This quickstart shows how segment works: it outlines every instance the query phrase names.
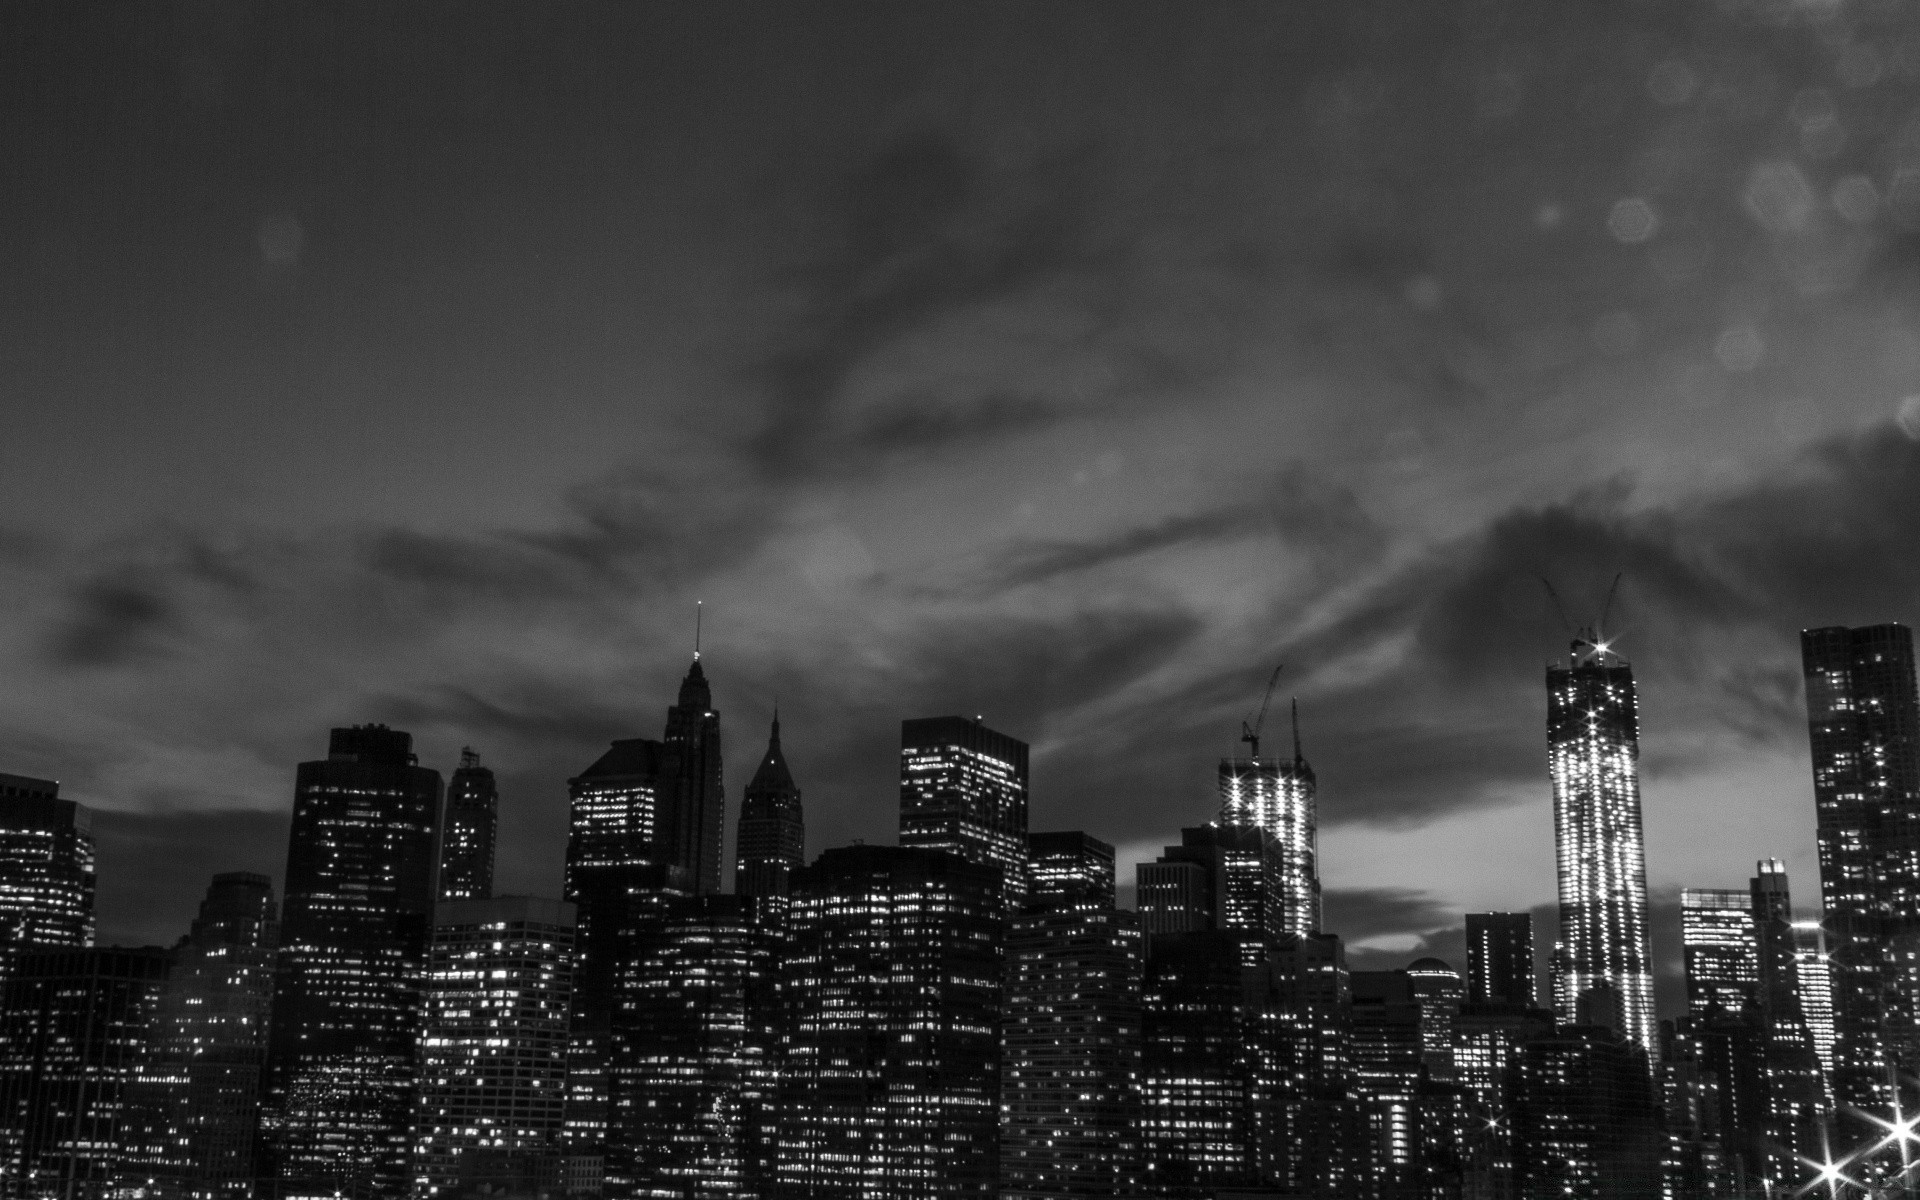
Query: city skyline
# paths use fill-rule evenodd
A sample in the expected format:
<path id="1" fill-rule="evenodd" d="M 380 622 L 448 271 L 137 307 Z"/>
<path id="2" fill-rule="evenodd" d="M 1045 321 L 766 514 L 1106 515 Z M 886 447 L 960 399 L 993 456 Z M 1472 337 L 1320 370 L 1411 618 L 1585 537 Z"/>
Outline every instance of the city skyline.
<path id="1" fill-rule="evenodd" d="M 128 19 L 105 38 L 78 12 L 48 12 L 6 45 L 9 277 L 0 332 L 0 601 L 4 765 L 97 808 L 107 937 L 147 941 L 181 925 L 214 868 L 277 872 L 285 771 L 319 728 L 370 720 L 408 729 L 443 774 L 469 744 L 501 773 L 501 887 L 546 892 L 565 833 L 564 780 L 615 737 L 652 736 L 661 680 L 681 672 L 698 600 L 730 721 L 757 740 L 779 698 L 816 848 L 886 836 L 893 724 L 903 712 L 975 714 L 1031 744 L 1036 828 L 1092 824 L 1131 862 L 1212 815 L 1210 773 L 1281 660 L 1321 784 L 1319 866 L 1328 908 L 1361 946 L 1445 949 L 1456 912 L 1529 908 L 1552 898 L 1531 675 L 1559 638 L 1536 577 L 1590 611 L 1615 571 L 1646 710 L 1643 779 L 1655 921 L 1674 928 L 1673 888 L 1739 886 L 1736 863 L 1773 855 L 1813 877 L 1794 642 L 1799 628 L 1912 620 L 1920 369 L 1910 255 L 1914 13 L 1870 4 L 1620 6 L 1370 2 L 1307 13 L 1222 4 L 1200 16 L 1130 4 L 823 11 L 743 4 L 725 18 L 594 4 L 563 30 L 508 5 L 447 32 L 425 11 L 367 28 L 304 5 L 288 21 Z M 1491 840 L 1531 873 L 1496 879 L 1457 865 Z M 748 779 L 756 760 L 736 733 L 723 778 Z"/>

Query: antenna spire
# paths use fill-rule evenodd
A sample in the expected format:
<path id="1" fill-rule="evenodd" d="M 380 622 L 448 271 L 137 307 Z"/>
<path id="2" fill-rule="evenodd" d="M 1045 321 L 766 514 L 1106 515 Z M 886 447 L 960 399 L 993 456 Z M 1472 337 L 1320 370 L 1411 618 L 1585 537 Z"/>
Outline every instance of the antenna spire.
<path id="1" fill-rule="evenodd" d="M 696 636 L 693 657 L 696 662 L 700 659 L 701 633 L 703 602 L 696 600 Z"/>
<path id="2" fill-rule="evenodd" d="M 1292 697 L 1291 702 L 1291 717 L 1294 753 L 1294 761 L 1297 766 L 1303 762 L 1299 726 L 1297 697 Z"/>

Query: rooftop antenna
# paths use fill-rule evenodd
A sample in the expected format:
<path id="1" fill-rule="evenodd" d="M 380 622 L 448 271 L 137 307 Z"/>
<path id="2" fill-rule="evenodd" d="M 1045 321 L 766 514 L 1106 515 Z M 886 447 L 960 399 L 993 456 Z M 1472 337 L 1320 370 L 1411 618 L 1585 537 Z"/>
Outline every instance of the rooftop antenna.
<path id="1" fill-rule="evenodd" d="M 1298 708 L 1297 697 L 1292 697 L 1291 702 L 1291 710 L 1294 759 L 1296 766 L 1303 762 L 1298 716 Z"/>
<path id="2" fill-rule="evenodd" d="M 696 636 L 693 657 L 696 662 L 700 659 L 701 625 L 703 608 L 701 601 L 696 600 Z"/>
<path id="3" fill-rule="evenodd" d="M 1259 759 L 1260 734 L 1275 686 L 1284 667 L 1283 663 L 1276 667 L 1269 679 L 1263 700 L 1257 716 L 1250 724 L 1243 719 L 1241 740 L 1250 746 L 1250 758 Z"/>

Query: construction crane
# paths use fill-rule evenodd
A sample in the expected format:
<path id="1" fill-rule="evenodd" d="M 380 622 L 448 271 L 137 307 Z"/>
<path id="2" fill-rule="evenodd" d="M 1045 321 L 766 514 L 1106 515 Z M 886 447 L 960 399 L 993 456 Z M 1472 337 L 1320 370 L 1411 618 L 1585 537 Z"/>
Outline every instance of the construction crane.
<path id="1" fill-rule="evenodd" d="M 1283 663 L 1276 666 L 1268 682 L 1262 704 L 1257 715 L 1250 724 L 1243 720 L 1241 740 L 1250 746 L 1250 758 L 1259 759 L 1260 734 L 1277 681 L 1284 667 Z"/>

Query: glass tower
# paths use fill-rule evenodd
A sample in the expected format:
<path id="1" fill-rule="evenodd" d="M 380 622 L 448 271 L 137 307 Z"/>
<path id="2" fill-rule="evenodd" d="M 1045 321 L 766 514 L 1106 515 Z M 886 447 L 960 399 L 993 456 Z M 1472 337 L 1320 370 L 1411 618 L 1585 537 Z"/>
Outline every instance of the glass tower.
<path id="1" fill-rule="evenodd" d="M 804 864 L 805 834 L 801 793 L 794 780 L 781 747 L 778 715 L 774 716 L 768 747 L 756 772 L 744 791 L 737 833 L 735 891 L 744 897 L 785 898 L 790 890 L 790 874 Z"/>
<path id="2" fill-rule="evenodd" d="M 1895 986 L 1887 954 L 1893 944 L 1920 930 L 1920 701 L 1917 697 L 1911 632 L 1903 625 L 1887 624 L 1857 628 L 1833 627 L 1803 630 L 1802 642 L 1819 849 L 1835 1017 L 1835 1092 L 1843 1103 L 1870 1105 L 1883 1100 L 1889 1043 L 1913 1048 L 1918 998 Z"/>
<path id="3" fill-rule="evenodd" d="M 438 896 L 441 901 L 489 898 L 492 894 L 497 824 L 497 789 L 492 771 L 480 765 L 478 755 L 469 748 L 463 748 L 459 765 L 449 781 L 442 836 Z"/>
<path id="4" fill-rule="evenodd" d="M 903 721 L 899 841 L 902 846 L 945 851 L 975 863 L 1000 869 L 1003 880 L 1002 893 L 1013 912 L 1026 895 L 1028 812 L 1028 745 L 975 721 L 956 716 Z"/>
<path id="5" fill-rule="evenodd" d="M 1739 1014 L 1755 993 L 1759 978 L 1759 959 L 1751 892 L 1746 890 L 1683 888 L 1681 894 L 1683 956 L 1689 1013 L 1701 1014 L 1715 1006 L 1730 1014 Z"/>
<path id="6" fill-rule="evenodd" d="M 17 944 L 85 946 L 93 943 L 95 872 L 90 811 L 74 802 L 58 799 L 58 783 L 0 773 L 0 939 Z"/>
<path id="7" fill-rule="evenodd" d="M 1561 1021 L 1585 1023 L 1601 1013 L 1647 1057 L 1655 1050 L 1643 828 L 1637 772 L 1637 695 L 1630 666 L 1591 636 L 1574 641 L 1568 664 L 1547 669 L 1549 763 L 1553 786 L 1560 926 L 1554 957 L 1554 1006 Z"/>
<path id="8" fill-rule="evenodd" d="M 1219 765 L 1218 784 L 1222 807 L 1216 825 L 1255 825 L 1267 831 L 1279 845 L 1282 856 L 1279 890 L 1280 931 L 1304 936 L 1318 930 L 1321 904 L 1321 885 L 1317 875 L 1316 847 L 1317 827 L 1315 774 L 1300 750 L 1297 705 L 1294 710 L 1293 754 L 1290 761 L 1257 756 L 1224 758 Z"/>
<path id="9" fill-rule="evenodd" d="M 403 1196 L 409 1189 L 408 1157 L 417 1061 L 421 985 L 434 892 L 436 821 L 443 788 L 438 772 L 418 766 L 409 734 L 379 724 L 332 730 L 328 758 L 299 764 L 288 854 L 281 951 L 274 998 L 263 1131 L 272 1175 L 282 1196 Z"/>

